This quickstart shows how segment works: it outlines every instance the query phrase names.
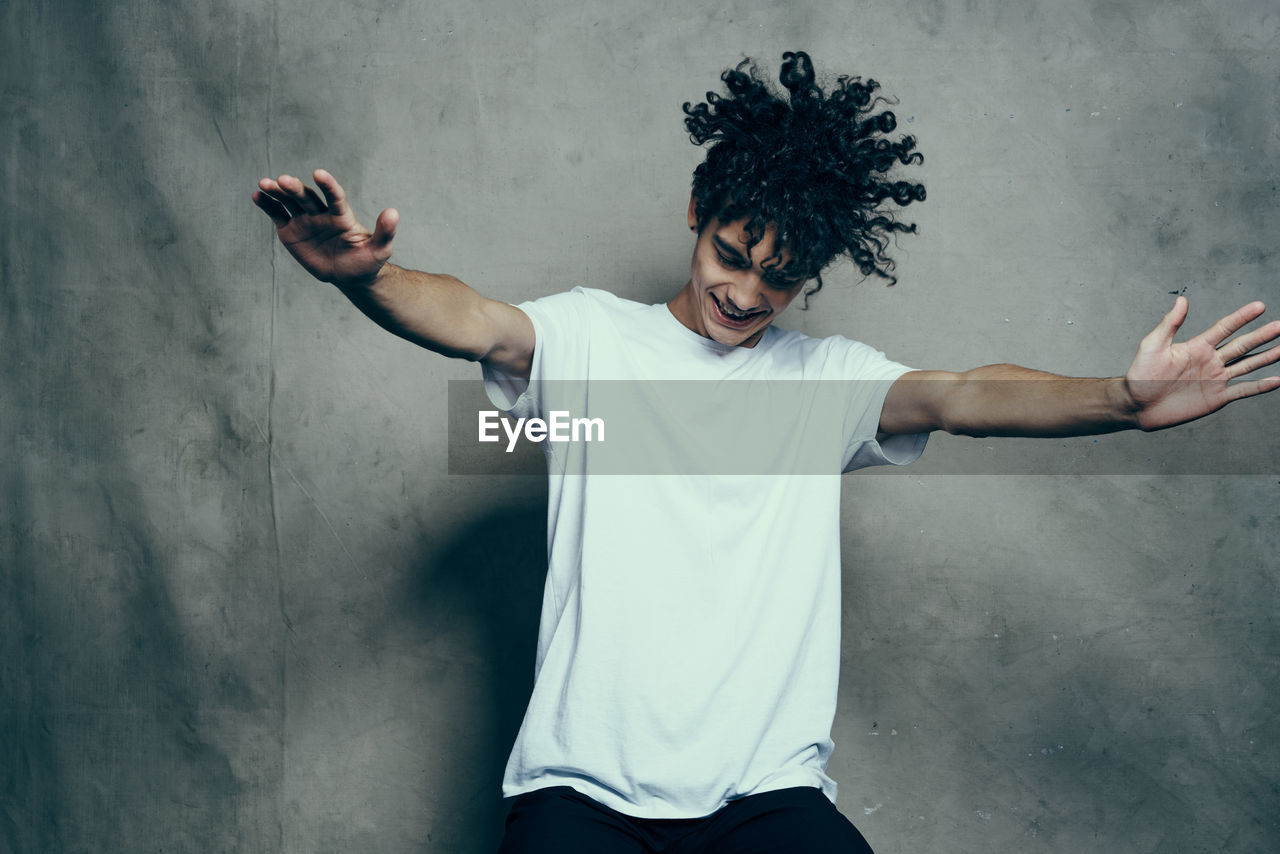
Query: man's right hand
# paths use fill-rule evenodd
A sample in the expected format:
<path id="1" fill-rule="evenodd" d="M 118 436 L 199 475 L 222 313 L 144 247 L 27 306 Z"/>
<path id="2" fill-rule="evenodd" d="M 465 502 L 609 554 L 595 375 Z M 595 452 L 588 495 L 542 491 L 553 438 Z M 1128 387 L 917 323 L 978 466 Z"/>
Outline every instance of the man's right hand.
<path id="1" fill-rule="evenodd" d="M 283 174 L 278 180 L 262 179 L 251 199 L 274 221 L 280 241 L 307 271 L 318 279 L 335 284 L 366 315 L 392 333 L 443 355 L 483 362 L 516 378 L 529 378 L 536 335 L 531 322 L 520 308 L 484 297 L 452 276 L 414 271 L 388 263 L 399 214 L 392 208 L 379 213 L 372 234 L 357 222 L 337 181 L 327 171 L 318 169 L 312 174 L 325 199 L 297 178 Z"/>
<path id="2" fill-rule="evenodd" d="M 395 209 L 386 209 L 378 216 L 372 234 L 355 219 L 340 185 L 326 170 L 318 169 L 312 175 L 324 195 L 324 199 L 297 178 L 284 174 L 277 180 L 262 178 L 252 196 L 252 201 L 272 219 L 282 244 L 308 272 L 320 280 L 344 287 L 357 287 L 371 283 L 392 254 L 392 242 L 399 216 Z"/>

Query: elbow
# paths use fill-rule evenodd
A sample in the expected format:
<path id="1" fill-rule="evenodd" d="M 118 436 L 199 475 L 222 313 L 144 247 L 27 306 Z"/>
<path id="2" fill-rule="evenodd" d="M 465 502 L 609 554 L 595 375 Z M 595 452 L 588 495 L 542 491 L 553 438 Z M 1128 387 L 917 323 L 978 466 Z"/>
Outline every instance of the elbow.
<path id="1" fill-rule="evenodd" d="M 942 419 L 939 429 L 951 435 L 972 438 L 986 438 L 992 435 L 991 431 L 983 427 L 983 425 L 962 419 L 953 419 Z"/>
<path id="2" fill-rule="evenodd" d="M 992 435 L 989 431 L 983 430 L 973 426 L 963 426 L 954 425 L 943 428 L 944 431 L 952 435 L 973 438 L 987 438 Z"/>
<path id="3" fill-rule="evenodd" d="M 484 362 L 491 361 L 500 355 L 503 343 L 495 331 L 495 324 L 486 300 L 480 299 L 472 305 L 463 317 L 458 330 L 453 356 L 471 362 Z"/>
<path id="4" fill-rule="evenodd" d="M 973 438 L 985 438 L 993 434 L 987 415 L 989 402 L 984 399 L 986 380 L 966 374 L 954 376 L 943 388 L 943 392 L 937 396 L 934 407 L 934 417 L 939 429 L 951 435 Z"/>
<path id="5" fill-rule="evenodd" d="M 928 417 L 934 430 L 957 436 L 977 436 L 971 419 L 965 414 L 969 411 L 970 379 L 963 374 L 949 374 L 936 383 L 929 401 Z"/>

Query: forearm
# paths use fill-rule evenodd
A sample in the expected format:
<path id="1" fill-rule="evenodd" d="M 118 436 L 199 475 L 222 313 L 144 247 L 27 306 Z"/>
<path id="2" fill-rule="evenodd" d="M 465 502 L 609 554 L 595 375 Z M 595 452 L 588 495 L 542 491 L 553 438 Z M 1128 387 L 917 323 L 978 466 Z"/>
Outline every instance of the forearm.
<path id="1" fill-rule="evenodd" d="M 492 346 L 490 324 L 485 314 L 486 299 L 455 277 L 409 270 L 386 262 L 374 279 L 367 283 L 338 285 L 339 289 L 365 314 L 385 329 L 418 345 L 447 356 L 477 360 L 483 358 Z"/>
<path id="2" fill-rule="evenodd" d="M 959 374 L 956 387 L 940 393 L 943 400 L 941 427 L 951 433 L 974 436 L 1060 437 L 1099 434 L 1137 427 L 1136 412 L 1123 378 L 1073 378 L 1003 364 L 986 366 Z"/>
<path id="3" fill-rule="evenodd" d="M 1069 378 L 1009 365 L 992 365 L 961 373 L 938 371 L 910 371 L 892 384 L 881 410 L 880 433 L 901 434 L 942 430 L 961 435 L 1050 437 L 1097 434 L 1132 428 L 1153 431 L 1183 424 L 1216 411 L 1232 401 L 1280 389 L 1280 376 L 1233 382 L 1280 360 L 1280 345 L 1255 353 L 1280 337 L 1280 321 L 1236 336 L 1237 332 L 1266 309 L 1260 301 L 1247 304 L 1186 343 L 1174 344 L 1172 339 L 1186 317 L 1187 301 L 1181 296 L 1159 325 L 1141 341 L 1137 354 L 1123 378 Z"/>

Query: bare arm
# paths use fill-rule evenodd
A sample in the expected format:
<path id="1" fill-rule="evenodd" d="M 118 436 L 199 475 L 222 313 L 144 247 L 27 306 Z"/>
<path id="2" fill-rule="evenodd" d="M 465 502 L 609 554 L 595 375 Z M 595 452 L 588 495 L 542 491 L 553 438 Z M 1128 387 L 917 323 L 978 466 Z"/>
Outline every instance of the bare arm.
<path id="1" fill-rule="evenodd" d="M 880 430 L 887 435 L 941 430 L 958 435 L 1051 437 L 1105 433 L 1136 426 L 1121 378 L 1070 378 L 1007 364 L 985 366 L 965 372 L 915 371 L 904 375 L 891 389 L 882 410 Z"/>
<path id="2" fill-rule="evenodd" d="M 1040 437 L 1096 434 L 1131 428 L 1156 430 L 1204 417 L 1231 402 L 1280 388 L 1280 376 L 1227 384 L 1280 359 L 1280 346 L 1249 356 L 1251 351 L 1280 337 L 1280 322 L 1274 322 L 1242 335 L 1230 337 L 1266 310 L 1261 302 L 1248 304 L 1189 341 L 1174 345 L 1173 338 L 1187 316 L 1187 301 L 1180 297 L 1161 323 L 1142 340 L 1134 360 L 1124 378 L 1069 378 L 1010 365 L 992 365 L 965 372 L 923 371 L 907 373 L 891 387 L 882 411 L 880 429 L 887 434 L 941 430 L 971 436 L 1023 436 Z"/>
<path id="3" fill-rule="evenodd" d="M 484 362 L 509 374 L 528 380 L 534 341 L 534 330 L 527 316 L 514 306 L 486 298 L 453 276 L 413 271 L 386 262 L 370 283 L 336 284 L 354 305 L 385 329 L 416 344 L 446 356 Z"/>
<path id="4" fill-rule="evenodd" d="M 334 284 L 364 313 L 388 331 L 442 355 L 484 362 L 513 375 L 528 379 L 534 344 L 534 330 L 526 315 L 516 307 L 484 297 L 454 277 L 413 271 L 390 264 L 391 246 L 399 216 L 393 208 L 381 212 L 371 233 L 357 222 L 337 181 L 323 169 L 312 173 L 325 198 L 292 176 L 260 180 L 252 201 L 272 219 L 282 244 L 315 278 Z"/>

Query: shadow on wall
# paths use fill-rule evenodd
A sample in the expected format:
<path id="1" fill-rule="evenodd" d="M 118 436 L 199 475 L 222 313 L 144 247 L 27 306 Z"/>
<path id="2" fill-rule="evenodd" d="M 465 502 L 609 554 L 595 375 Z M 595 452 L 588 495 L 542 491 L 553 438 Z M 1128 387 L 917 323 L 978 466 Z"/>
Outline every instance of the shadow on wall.
<path id="1" fill-rule="evenodd" d="M 538 622 L 546 570 L 546 490 L 535 495 L 523 496 L 519 503 L 489 510 L 454 530 L 450 540 L 431 544 L 431 558 L 407 579 L 401 615 L 427 633 L 426 646 L 435 646 L 437 633 L 450 626 L 474 633 L 463 653 L 471 684 L 464 704 L 431 711 L 443 732 L 457 733 L 455 741 L 433 761 L 427 772 L 437 787 L 427 808 L 434 812 L 432 845 L 456 845 L 448 850 L 490 852 L 498 846 L 507 809 L 500 796 L 502 774 L 532 689 Z"/>

